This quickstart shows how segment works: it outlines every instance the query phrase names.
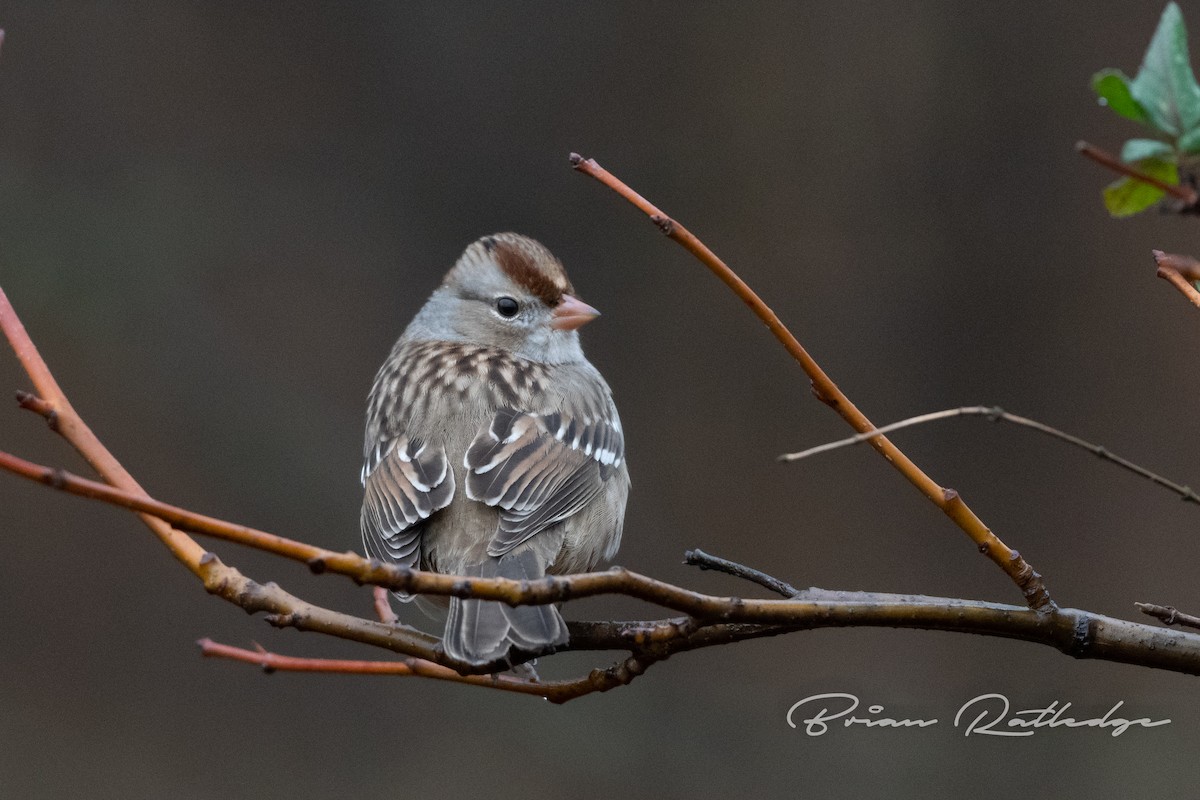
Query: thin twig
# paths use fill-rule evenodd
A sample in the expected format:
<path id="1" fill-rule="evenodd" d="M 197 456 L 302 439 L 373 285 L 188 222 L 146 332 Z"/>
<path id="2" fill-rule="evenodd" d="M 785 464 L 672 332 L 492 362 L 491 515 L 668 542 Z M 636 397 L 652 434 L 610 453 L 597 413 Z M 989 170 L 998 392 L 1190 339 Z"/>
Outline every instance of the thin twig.
<path id="1" fill-rule="evenodd" d="M 1165 264 L 1178 272 L 1181 276 L 1189 281 L 1200 281 L 1200 260 L 1188 255 L 1178 254 L 1168 254 L 1158 250 L 1152 250 L 1157 264 Z"/>
<path id="2" fill-rule="evenodd" d="M 1200 496 L 1189 487 L 1172 481 L 1109 451 L 1103 447 L 1034 420 L 1007 412 L 997 406 L 971 406 L 933 412 L 913 417 L 883 426 L 879 430 L 816 446 L 803 451 L 780 455 L 778 461 L 792 462 L 836 449 L 860 443 L 880 434 L 940 420 L 962 416 L 983 416 L 992 421 L 1004 421 L 1034 430 L 1087 451 L 1098 457 L 1178 494 L 1182 500 L 1200 504 Z"/>
<path id="3" fill-rule="evenodd" d="M 1160 250 L 1152 250 L 1157 266 L 1156 276 L 1169 282 L 1195 306 L 1200 308 L 1200 294 L 1193 282 L 1197 277 L 1186 277 L 1198 273 L 1196 260 L 1188 256 L 1167 254 Z"/>
<path id="4" fill-rule="evenodd" d="M 544 695 L 548 686 L 497 674 L 484 676 L 459 674 L 455 671 L 421 659 L 409 658 L 401 661 L 351 660 L 296 657 L 273 653 L 257 645 L 254 651 L 215 642 L 207 637 L 198 641 L 203 656 L 238 661 L 259 666 L 267 673 L 279 671 L 369 675 L 415 676 L 530 694 Z"/>
<path id="5" fill-rule="evenodd" d="M 1196 629 L 1200 629 L 1200 617 L 1184 613 L 1171 606 L 1164 606 L 1146 603 L 1135 603 L 1136 607 L 1143 613 L 1156 618 L 1168 625 L 1177 625 Z"/>
<path id="6" fill-rule="evenodd" d="M 1123 162 L 1111 154 L 1084 141 L 1076 143 L 1076 151 L 1110 170 L 1150 185 L 1172 195 L 1183 202 L 1187 208 L 1195 206 L 1200 198 L 1192 188 L 1179 185 L 1169 184 L 1134 167 Z"/>
<path id="7" fill-rule="evenodd" d="M 607 670 L 596 670 L 578 679 L 541 682 L 502 674 L 480 675 L 461 675 L 452 670 L 421 659 L 412 658 L 397 662 L 342 660 L 283 656 L 258 647 L 253 651 L 222 644 L 206 638 L 198 641 L 203 656 L 232 660 L 259 666 L 267 673 L 283 671 L 368 675 L 415 676 L 543 697 L 556 703 L 563 703 L 594 692 L 605 691 L 628 683 L 649 666 L 632 657 Z"/>
<path id="8" fill-rule="evenodd" d="M 606 593 L 626 594 L 684 612 L 687 616 L 655 621 L 569 623 L 570 641 L 562 650 L 626 650 L 631 655 L 609 668 L 594 670 L 575 680 L 546 683 L 519 682 L 511 689 L 560 702 L 626 685 L 655 663 L 680 652 L 819 627 L 878 626 L 955 631 L 1022 639 L 1053 647 L 1077 658 L 1095 658 L 1190 673 L 1200 673 L 1200 635 L 1128 622 L 1073 609 L 1045 608 L 1042 612 L 1007 605 L 933 597 L 808 590 L 784 600 L 753 600 L 705 595 L 623 570 L 524 581 L 469 579 L 407 569 L 365 559 L 353 553 L 337 553 L 160 503 L 147 496 L 95 437 L 70 406 L 0 290 L 0 324 L 39 393 L 21 398 L 21 405 L 42 415 L 115 486 L 97 483 L 4 454 L 4 468 L 52 486 L 134 509 L 200 579 L 208 591 L 252 613 L 263 613 L 272 625 L 323 633 L 384 648 L 411 657 L 406 663 L 415 675 L 456 680 L 469 673 L 501 669 L 507 665 L 466 666 L 447 659 L 436 636 L 344 614 L 307 603 L 271 583 L 259 584 L 230 567 L 171 524 L 307 562 L 313 572 L 339 572 L 360 581 L 401 591 L 496 600 L 513 604 L 544 603 Z M 495 686 L 494 678 L 477 678 L 460 682 Z M 513 665 L 533 656 L 523 653 Z M 458 678 L 440 671 L 448 666 Z M 261 653 L 252 663 L 262 664 Z"/>
<path id="9" fill-rule="evenodd" d="M 0 326 L 22 366 L 34 384 L 40 403 L 36 410 L 53 423 L 54 430 L 65 437 L 106 482 L 132 494 L 145 494 L 141 487 L 100 441 L 74 410 L 32 341 L 4 292 L 0 288 Z M 145 514 L 141 519 L 168 548 L 170 552 L 196 575 L 201 575 L 200 560 L 205 552 L 191 537 L 174 530 L 163 521 Z"/>
<path id="10" fill-rule="evenodd" d="M 761 571 L 741 564 L 718 557 L 710 555 L 699 549 L 693 549 L 685 552 L 684 564 L 696 566 L 703 570 L 711 570 L 721 572 L 753 582 L 785 597 L 796 597 L 800 592 L 796 588 L 785 582 Z"/>
<path id="11" fill-rule="evenodd" d="M 574 168 L 602 183 L 646 214 L 666 235 L 689 251 L 742 299 L 800 365 L 810 379 L 814 394 L 839 414 L 858 433 L 874 432 L 876 428 L 829 377 L 770 308 L 737 274 L 694 235 L 594 161 L 572 153 L 570 159 Z M 911 483 L 948 516 L 970 537 L 980 551 L 1004 571 L 1022 592 L 1030 608 L 1050 610 L 1054 604 L 1040 575 L 1015 551 L 998 538 L 966 504 L 957 491 L 942 487 L 925 473 L 885 436 L 877 435 L 870 439 L 871 445 Z"/>
<path id="12" fill-rule="evenodd" d="M 542 604 L 617 592 L 701 617 L 723 617 L 727 611 L 727 599 L 685 590 L 618 567 L 608 571 L 556 576 L 527 581 L 499 578 L 476 578 L 423 571 L 360 556 L 352 552 L 339 553 L 179 508 L 140 494 L 136 495 L 61 470 L 39 465 L 0 450 L 0 468 L 64 492 L 110 503 L 159 518 L 180 529 L 231 541 L 308 564 L 314 572 L 342 574 L 360 583 L 386 587 L 392 591 L 497 600 L 512 604 Z M 206 554 L 204 564 L 212 563 L 212 554 Z"/>
<path id="13" fill-rule="evenodd" d="M 469 668 L 447 657 L 434 642 L 416 632 L 361 619 L 305 603 L 272 583 L 260 584 L 222 562 L 187 535 L 153 514 L 139 513 L 140 518 L 179 561 L 201 580 L 206 590 L 252 613 L 264 612 L 272 624 L 322 632 L 391 649 L 408 655 L 434 659 L 447 666 Z M 89 482 L 100 489 L 109 488 L 133 500 L 149 498 L 141 487 L 100 441 L 74 409 L 41 356 L 2 288 L 0 288 L 0 327 L 38 394 L 19 393 L 18 404 L 45 417 L 52 429 L 74 447 L 108 484 Z M 53 484 L 61 472 L 42 468 L 41 478 Z"/>

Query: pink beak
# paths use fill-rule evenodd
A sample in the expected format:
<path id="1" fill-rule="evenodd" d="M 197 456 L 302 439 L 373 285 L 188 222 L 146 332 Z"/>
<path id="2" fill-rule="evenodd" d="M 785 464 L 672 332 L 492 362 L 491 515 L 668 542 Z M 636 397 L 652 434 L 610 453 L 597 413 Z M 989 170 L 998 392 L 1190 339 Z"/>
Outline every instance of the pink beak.
<path id="1" fill-rule="evenodd" d="M 598 310 L 571 295 L 564 294 L 559 304 L 555 306 L 552 315 L 551 327 L 560 330 L 575 330 L 600 315 Z"/>

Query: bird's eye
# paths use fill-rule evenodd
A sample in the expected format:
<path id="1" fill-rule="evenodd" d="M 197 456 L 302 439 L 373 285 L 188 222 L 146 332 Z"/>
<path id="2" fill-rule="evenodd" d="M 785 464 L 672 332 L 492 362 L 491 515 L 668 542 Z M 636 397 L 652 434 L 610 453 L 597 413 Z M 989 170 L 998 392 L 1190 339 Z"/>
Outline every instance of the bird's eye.
<path id="1" fill-rule="evenodd" d="M 495 302 L 495 306 L 497 311 L 502 317 L 509 318 L 515 317 L 518 313 L 520 308 L 518 302 L 514 299 L 507 296 L 499 297 Z"/>

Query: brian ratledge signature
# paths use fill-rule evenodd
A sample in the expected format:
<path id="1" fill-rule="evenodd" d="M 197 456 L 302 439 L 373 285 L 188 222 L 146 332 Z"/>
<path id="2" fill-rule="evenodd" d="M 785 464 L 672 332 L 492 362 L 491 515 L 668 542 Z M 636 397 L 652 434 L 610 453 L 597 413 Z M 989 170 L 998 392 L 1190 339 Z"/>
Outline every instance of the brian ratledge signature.
<path id="1" fill-rule="evenodd" d="M 1043 729 L 1062 728 L 1092 728 L 1109 730 L 1114 738 L 1134 727 L 1150 728 L 1170 724 L 1170 719 L 1153 720 L 1147 717 L 1132 719 L 1117 715 L 1125 701 L 1118 701 L 1102 717 L 1078 718 L 1066 715 L 1072 704 L 1053 701 L 1044 707 L 1013 711 L 1006 695 L 987 692 L 969 700 L 959 707 L 953 721 L 954 728 L 962 730 L 964 736 L 983 735 L 1009 737 L 1027 737 Z M 839 722 L 841 727 L 890 728 L 923 728 L 940 724 L 938 719 L 899 719 L 883 716 L 883 705 L 870 705 L 863 716 L 854 715 L 860 706 L 859 698 L 852 694 L 835 692 L 813 695 L 797 702 L 788 709 L 786 720 L 791 728 L 803 730 L 809 736 L 822 736 Z"/>

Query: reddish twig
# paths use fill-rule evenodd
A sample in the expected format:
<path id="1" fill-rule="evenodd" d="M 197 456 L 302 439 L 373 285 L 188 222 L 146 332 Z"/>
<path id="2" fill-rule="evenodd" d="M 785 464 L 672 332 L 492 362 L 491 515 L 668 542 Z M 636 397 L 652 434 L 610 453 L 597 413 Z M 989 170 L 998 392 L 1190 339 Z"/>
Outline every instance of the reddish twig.
<path id="1" fill-rule="evenodd" d="M 1076 150 L 1097 163 L 1113 171 L 1155 187 L 1182 201 L 1185 207 L 1194 207 L 1200 199 L 1196 191 L 1189 187 L 1167 183 L 1136 168 L 1120 160 L 1111 154 L 1084 141 L 1076 143 Z"/>
<path id="2" fill-rule="evenodd" d="M 369 675 L 408 676 L 424 677 L 529 694 L 545 695 L 555 687 L 497 674 L 484 676 L 476 675 L 461 675 L 453 670 L 422 659 L 410 658 L 395 662 L 383 661 L 330 659 L 285 656 L 271 652 L 257 645 L 254 651 L 215 642 L 208 638 L 197 641 L 203 656 L 238 661 L 259 666 L 267 673 L 279 671 Z"/>
<path id="3" fill-rule="evenodd" d="M 628 683 L 645 670 L 646 665 L 631 657 L 610 670 L 598 670 L 574 680 L 540 682 L 502 674 L 480 675 L 463 675 L 431 662 L 413 658 L 397 662 L 309 658 L 285 656 L 268 651 L 260 646 L 252 650 L 221 644 L 206 638 L 197 642 L 204 656 L 232 660 L 259 666 L 267 673 L 279 671 L 369 675 L 414 676 L 539 696 L 557 703 L 562 703 L 593 692 L 604 691 Z"/>
<path id="4" fill-rule="evenodd" d="M 372 644 L 410 655 L 438 660 L 448 666 L 461 666 L 449 659 L 426 637 L 415 632 L 361 619 L 305 603 L 273 584 L 260 584 L 223 563 L 188 536 L 152 513 L 138 513 L 141 519 L 177 559 L 202 581 L 206 590 L 251 612 L 264 612 L 272 624 L 316 631 Z M 35 387 L 37 395 L 23 392 L 18 395 L 19 405 L 44 416 L 55 431 L 76 449 L 108 484 L 80 480 L 99 492 L 110 490 L 134 504 L 140 501 L 153 503 L 141 487 L 99 440 L 74 409 L 44 361 L 4 292 L 0 288 L 0 327 L 23 368 Z M 54 485 L 68 474 L 17 460 L 23 468 L 34 467 L 39 479 Z"/>
<path id="5" fill-rule="evenodd" d="M 72 444 L 106 482 L 134 495 L 145 494 L 140 486 L 100 441 L 74 410 L 36 348 L 4 292 L 0 288 L 0 326 L 22 366 L 34 384 L 38 397 L 35 405 L 32 398 L 21 400 L 22 407 L 32 408 L 52 422 L 54 429 Z M 200 562 L 205 551 L 191 538 L 174 530 L 162 520 L 144 514 L 142 520 L 168 548 L 172 554 L 198 576 L 202 573 Z"/>
<path id="6" fill-rule="evenodd" d="M 1171 254 L 1167 254 L 1160 250 L 1152 250 L 1157 266 L 1156 276 L 1169 282 L 1195 306 L 1200 307 L 1200 293 L 1192 281 L 1197 280 L 1200 275 L 1199 262 L 1189 256 Z"/>
<path id="7" fill-rule="evenodd" d="M 695 236 L 593 160 L 571 153 L 571 162 L 575 169 L 599 181 L 645 213 L 670 238 L 685 248 L 722 280 L 749 307 L 800 365 L 811 381 L 814 394 L 840 415 L 858 433 L 874 432 L 876 428 L 829 377 L 770 308 L 738 275 Z M 980 551 L 1001 568 L 1017 584 L 1031 608 L 1049 610 L 1055 606 L 1040 575 L 1015 551 L 1002 542 L 965 503 L 957 491 L 939 486 L 884 435 L 877 435 L 870 440 L 871 446 L 968 535 Z"/>

